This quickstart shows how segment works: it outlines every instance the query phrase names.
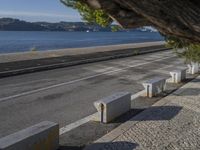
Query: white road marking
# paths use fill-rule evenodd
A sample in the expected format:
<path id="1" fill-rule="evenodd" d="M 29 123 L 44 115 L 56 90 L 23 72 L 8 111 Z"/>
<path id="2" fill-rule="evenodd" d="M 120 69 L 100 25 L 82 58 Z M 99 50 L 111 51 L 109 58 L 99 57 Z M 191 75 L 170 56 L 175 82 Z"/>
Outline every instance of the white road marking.
<path id="1" fill-rule="evenodd" d="M 32 94 L 43 91 L 58 87 L 66 85 L 68 85 L 78 82 L 89 79 L 100 76 L 113 73 L 119 72 L 125 70 L 129 68 L 132 68 L 148 64 L 159 61 L 174 57 L 176 56 L 168 56 L 170 57 L 166 57 L 152 61 L 142 63 L 135 65 L 130 66 L 119 69 L 113 70 L 114 71 L 109 71 L 94 75 L 78 79 L 66 82 L 65 82 L 58 84 L 53 85 L 42 88 L 37 89 L 35 90 L 29 91 L 14 95 L 6 97 L 0 98 L 0 102 L 11 99 L 24 96 L 31 94 Z"/>
<path id="2" fill-rule="evenodd" d="M 92 118 L 96 116 L 98 113 L 94 113 L 94 114 L 88 116 L 75 122 L 65 126 L 59 129 L 59 134 L 61 135 L 65 133 L 70 131 L 71 130 L 76 128 L 90 121 L 91 119 L 92 121 Z"/>
<path id="3" fill-rule="evenodd" d="M 73 123 L 67 125 L 59 129 L 59 134 L 61 135 L 70 131 L 90 121 L 99 114 L 97 113 L 99 112 L 97 112 L 93 114 L 88 116 Z M 144 90 L 137 93 L 132 95 L 131 97 L 131 101 L 132 101 L 141 95 L 144 94 L 145 91 Z"/>

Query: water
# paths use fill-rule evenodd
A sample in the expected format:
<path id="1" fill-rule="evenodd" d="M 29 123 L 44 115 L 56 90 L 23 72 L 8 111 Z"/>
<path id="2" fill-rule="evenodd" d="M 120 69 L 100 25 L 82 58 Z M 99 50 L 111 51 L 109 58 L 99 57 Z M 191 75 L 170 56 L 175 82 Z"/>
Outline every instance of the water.
<path id="1" fill-rule="evenodd" d="M 82 32 L 40 32 L 32 31 L 34 32 L 26 31 L 0 31 L 0 53 L 6 53 L 19 52 L 30 51 L 30 49 L 34 48 L 37 50 L 41 51 L 46 50 L 50 50 L 66 48 L 90 47 L 92 46 L 113 45 L 117 44 L 136 43 L 154 41 L 158 41 L 163 40 L 159 33 L 153 32 L 142 32 L 138 31 L 132 32 L 88 32 L 90 33 Z"/>

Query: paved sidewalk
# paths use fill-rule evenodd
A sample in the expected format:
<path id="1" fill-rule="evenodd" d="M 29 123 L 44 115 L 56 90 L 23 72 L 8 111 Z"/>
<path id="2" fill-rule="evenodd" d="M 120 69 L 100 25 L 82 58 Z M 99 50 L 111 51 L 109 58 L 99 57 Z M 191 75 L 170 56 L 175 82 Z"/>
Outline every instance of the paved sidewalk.
<path id="1" fill-rule="evenodd" d="M 89 54 L 94 53 L 98 53 L 115 51 L 119 51 L 127 49 L 136 49 L 145 47 L 158 46 L 162 46 L 166 43 L 162 41 L 158 41 L 156 42 L 146 42 L 142 43 L 126 44 L 113 45 L 101 46 L 90 47 L 80 48 L 70 48 L 53 50 L 39 51 L 32 51 L 22 52 L 12 53 L 0 54 L 0 63 L 14 62 L 19 61 L 31 60 L 35 59 L 56 58 L 66 56 L 73 56 Z"/>
<path id="2" fill-rule="evenodd" d="M 184 86 L 172 94 L 164 98 L 155 104 L 138 115 L 134 117 L 111 132 L 100 139 L 90 146 L 86 147 L 87 150 L 130 150 L 134 149 L 149 150 L 196 150 L 200 149 L 200 76 L 195 79 Z"/>

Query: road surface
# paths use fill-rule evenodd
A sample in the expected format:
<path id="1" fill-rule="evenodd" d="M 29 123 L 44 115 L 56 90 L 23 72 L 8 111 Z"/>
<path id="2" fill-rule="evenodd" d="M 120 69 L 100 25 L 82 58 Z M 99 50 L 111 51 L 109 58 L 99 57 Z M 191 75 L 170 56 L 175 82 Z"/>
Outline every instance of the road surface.
<path id="1" fill-rule="evenodd" d="M 96 112 L 92 102 L 120 91 L 127 91 L 134 94 L 143 90 L 142 82 L 157 76 L 169 77 L 169 71 L 174 69 L 178 66 L 185 66 L 182 60 L 176 57 L 171 50 L 166 51 L 141 55 L 119 59 L 88 64 L 52 70 L 4 78 L 0 80 L 0 137 L 7 135 L 40 122 L 46 120 L 56 122 L 62 127 L 81 119 Z"/>

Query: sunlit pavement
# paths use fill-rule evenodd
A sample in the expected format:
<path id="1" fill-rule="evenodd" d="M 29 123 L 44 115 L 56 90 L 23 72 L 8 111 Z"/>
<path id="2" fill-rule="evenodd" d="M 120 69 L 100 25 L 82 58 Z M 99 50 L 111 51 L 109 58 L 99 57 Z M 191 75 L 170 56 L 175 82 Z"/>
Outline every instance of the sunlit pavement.
<path id="1" fill-rule="evenodd" d="M 90 146 L 85 149 L 89 150 L 95 148 L 96 150 L 101 149 L 105 150 L 118 149 L 124 149 L 128 150 L 137 149 L 147 150 L 164 149 L 199 149 L 200 145 L 199 140 L 200 142 L 200 76 L 194 80 L 185 85 L 181 88 L 172 94 L 164 98 L 155 104 L 138 115 L 134 117 L 127 122 L 123 124 L 107 135 L 100 139 Z"/>

